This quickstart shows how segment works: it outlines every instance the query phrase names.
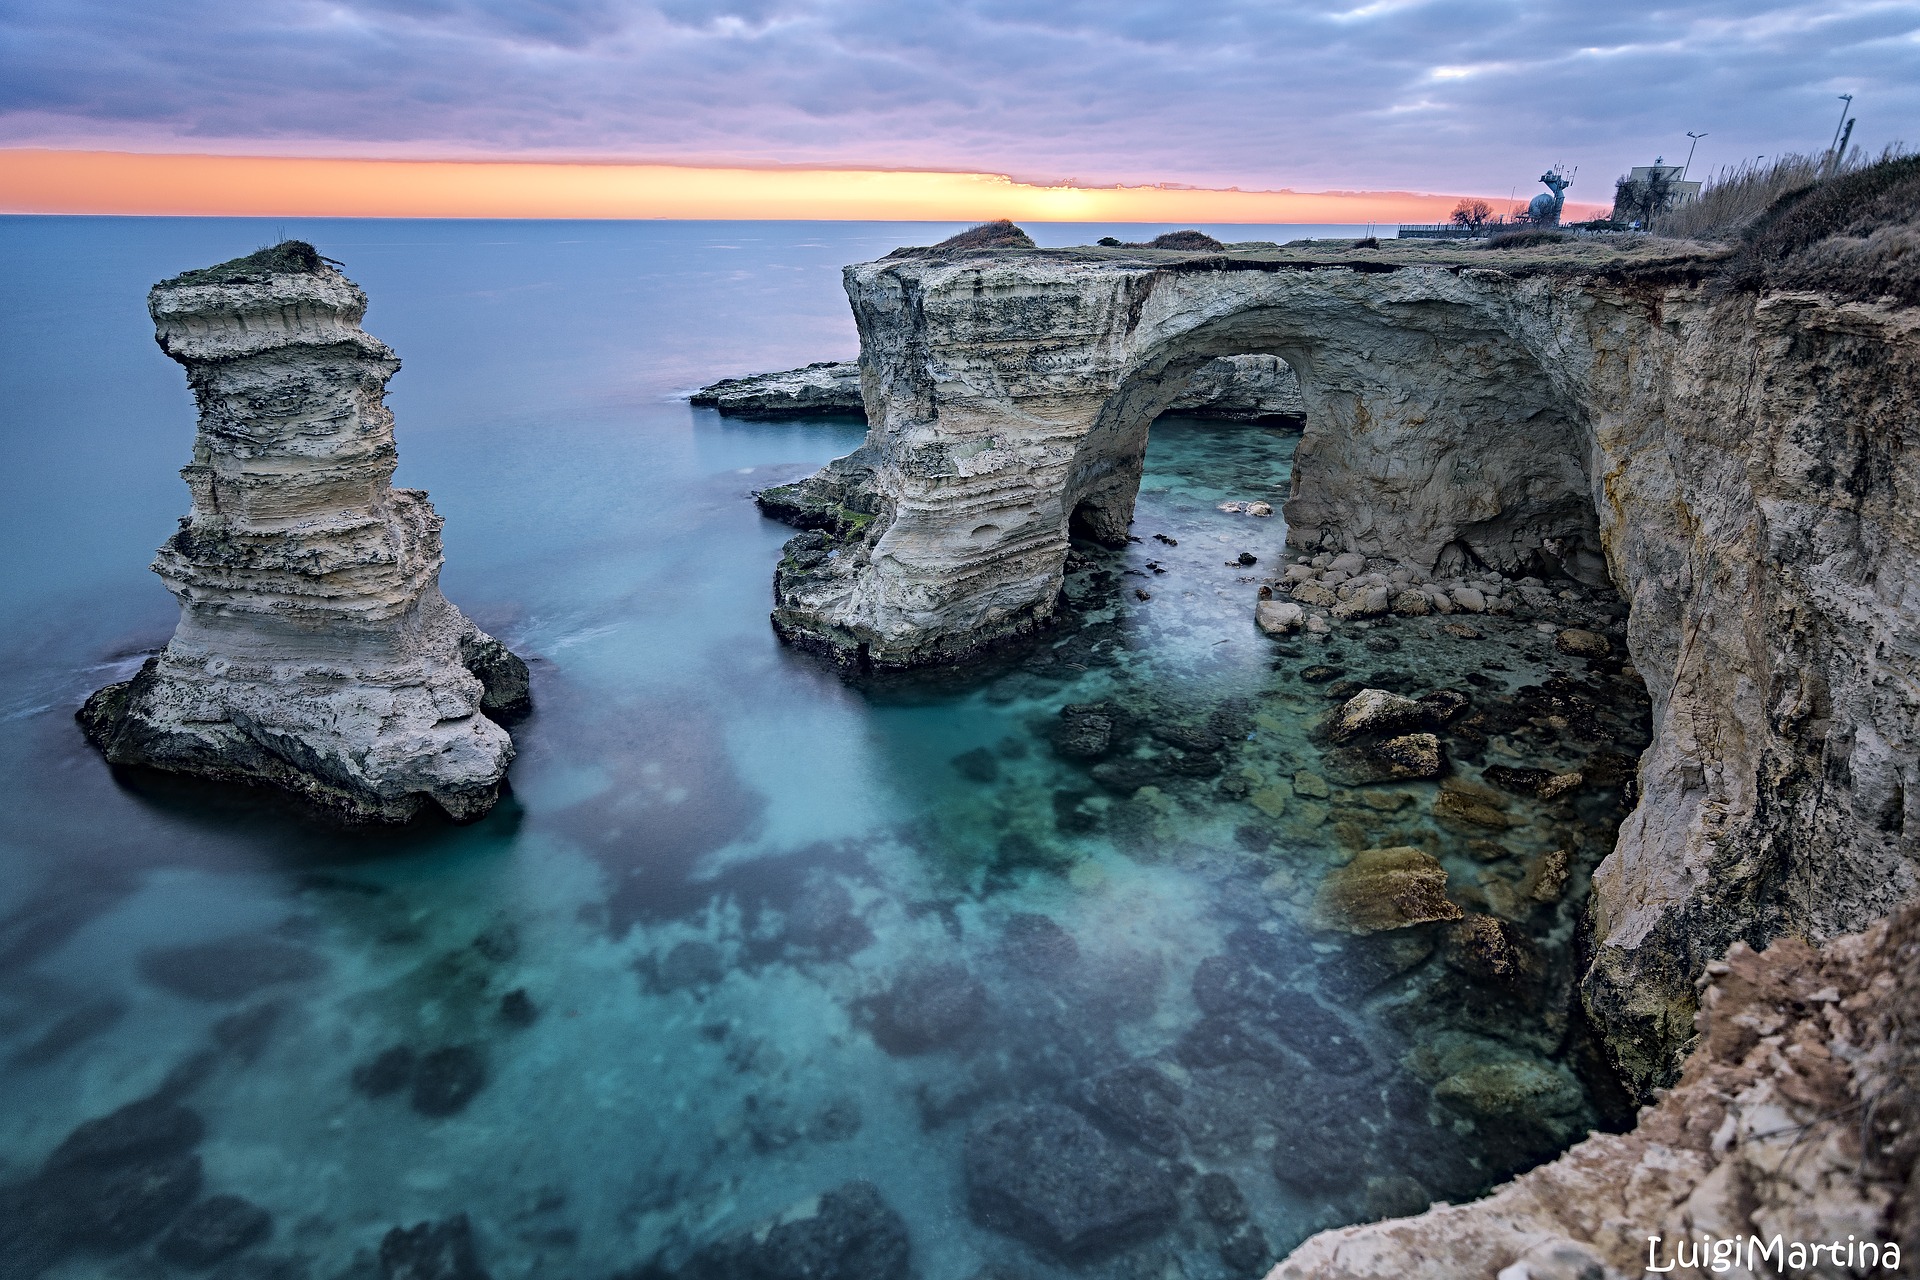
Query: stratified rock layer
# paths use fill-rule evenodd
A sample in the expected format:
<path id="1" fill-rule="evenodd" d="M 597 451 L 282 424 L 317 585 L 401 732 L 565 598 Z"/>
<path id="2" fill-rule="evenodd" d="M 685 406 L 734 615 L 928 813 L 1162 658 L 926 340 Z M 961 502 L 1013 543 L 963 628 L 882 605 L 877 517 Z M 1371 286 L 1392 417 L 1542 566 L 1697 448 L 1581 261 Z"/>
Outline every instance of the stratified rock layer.
<path id="1" fill-rule="evenodd" d="M 1910 495 L 1920 491 L 1920 311 L 1886 300 L 1734 288 L 1712 255 L 1686 246 L 1482 251 L 1387 245 L 1355 262 L 1312 250 L 1207 254 L 1077 250 L 902 256 L 846 268 L 845 282 L 862 339 L 870 433 L 860 451 L 783 492 L 821 532 L 778 570 L 774 624 L 781 634 L 854 667 L 906 667 L 958 660 L 1047 623 L 1056 608 L 1070 535 L 1126 539 L 1151 421 L 1183 392 L 1194 371 L 1224 353 L 1275 355 L 1297 371 L 1308 416 L 1286 512 L 1293 548 L 1396 561 L 1416 578 L 1494 571 L 1613 583 L 1631 603 L 1628 649 L 1653 701 L 1654 742 L 1639 764 L 1640 803 L 1594 877 L 1594 948 L 1583 997 L 1622 1074 L 1642 1092 L 1672 1078 L 1692 1021 L 1695 974 L 1732 942 L 1801 931 L 1817 938 L 1864 927 L 1920 886 L 1920 517 Z M 1460 591 L 1449 607 L 1491 608 L 1479 591 Z"/>
<path id="2" fill-rule="evenodd" d="M 690 403 L 741 417 L 865 413 L 859 361 L 816 362 L 800 369 L 721 380 L 691 394 Z M 1304 412 L 1298 382 L 1289 366 L 1270 355 L 1222 356 L 1195 371 L 1186 389 L 1167 408 L 1172 412 L 1229 420 L 1298 419 Z"/>
<path id="3" fill-rule="evenodd" d="M 99 690 L 78 714 L 89 737 L 111 761 L 218 779 L 272 784 L 351 821 L 403 821 L 435 806 L 457 819 L 476 818 L 496 803 L 513 750 L 509 735 L 488 714 L 507 716 L 527 705 L 526 666 L 446 601 L 439 590 L 441 521 L 421 491 L 390 487 L 397 458 L 384 386 L 400 364 L 391 350 L 359 328 L 367 303 L 363 292 L 304 243 L 288 242 L 246 258 L 162 282 L 148 297 L 161 349 L 185 366 L 200 412 L 192 461 L 183 471 L 194 505 L 152 564 L 182 608 L 172 641 L 130 681 Z"/>

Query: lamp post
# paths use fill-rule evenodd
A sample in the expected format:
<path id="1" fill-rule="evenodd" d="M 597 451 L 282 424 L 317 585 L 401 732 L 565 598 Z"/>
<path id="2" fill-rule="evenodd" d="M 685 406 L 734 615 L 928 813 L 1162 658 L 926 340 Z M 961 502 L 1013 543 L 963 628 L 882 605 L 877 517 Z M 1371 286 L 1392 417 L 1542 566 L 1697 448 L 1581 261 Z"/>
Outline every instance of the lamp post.
<path id="1" fill-rule="evenodd" d="M 1843 103 L 1840 119 L 1836 126 L 1833 142 L 1830 144 L 1829 151 L 1833 150 L 1838 144 L 1841 130 L 1844 126 L 1853 98 L 1853 94 L 1842 94 L 1837 96 Z"/>
<path id="2" fill-rule="evenodd" d="M 1691 160 L 1698 141 L 1708 135 L 1705 131 L 1699 132 L 1688 131 L 1686 135 L 1692 140 L 1687 160 L 1683 168 L 1682 180 L 1684 180 L 1690 167 Z"/>

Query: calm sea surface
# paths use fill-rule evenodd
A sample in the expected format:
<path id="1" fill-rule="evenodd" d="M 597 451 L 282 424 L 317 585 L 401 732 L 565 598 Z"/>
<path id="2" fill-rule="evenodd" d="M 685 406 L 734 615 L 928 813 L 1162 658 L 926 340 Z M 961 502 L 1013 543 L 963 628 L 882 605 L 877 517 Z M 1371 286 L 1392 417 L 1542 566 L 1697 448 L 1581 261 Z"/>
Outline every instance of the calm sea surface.
<path id="1" fill-rule="evenodd" d="M 0 933 L 0 1184 L 28 1180 L 76 1125 L 158 1092 L 201 1117 L 199 1195 L 242 1195 L 273 1218 L 234 1276 L 380 1277 L 379 1245 L 393 1226 L 468 1215 L 481 1264 L 495 1277 L 607 1277 L 687 1258 L 815 1195 L 866 1179 L 902 1221 L 924 1280 L 1067 1274 L 993 1203 L 1058 1215 L 1057 1186 L 1093 1181 L 1123 1199 L 1170 1190 L 1179 1209 L 1093 1229 L 1079 1275 L 1248 1276 L 1314 1229 L 1470 1194 L 1598 1123 L 1566 1016 L 1571 919 L 1619 814 L 1616 791 L 1556 809 L 1488 796 L 1504 826 L 1441 821 L 1434 783 L 1344 789 L 1309 733 L 1345 680 L 1471 693 L 1512 764 L 1580 765 L 1593 742 L 1526 740 L 1526 701 L 1561 662 L 1531 626 L 1464 639 L 1423 618 L 1279 648 L 1252 628 L 1254 577 L 1281 562 L 1284 523 L 1217 511 L 1227 499 L 1283 499 L 1296 436 L 1271 426 L 1166 420 L 1155 426 L 1132 548 L 1077 556 L 1068 621 L 1033 647 L 974 671 L 856 686 L 775 641 L 766 619 L 784 529 L 757 514 L 748 492 L 796 477 L 859 444 L 858 421 L 740 422 L 685 404 L 704 381 L 857 353 L 839 267 L 956 230 L 927 224 L 533 223 L 0 218 Z M 533 664 L 537 712 L 519 727 L 511 797 L 483 822 L 372 835 L 328 831 L 259 796 L 113 777 L 79 735 L 73 709 L 167 639 L 176 609 L 146 563 L 183 513 L 193 412 L 181 370 L 155 348 L 143 301 L 152 282 L 286 237 L 311 239 L 371 295 L 366 329 L 396 348 L 397 483 L 428 489 L 446 524 L 445 594 Z M 1354 942 L 1307 927 L 1318 880 L 1358 849 L 1400 843 L 1436 852 L 1467 907 L 1501 917 L 1530 970 L 1489 976 L 1445 931 Z M 160 1222 L 74 1238 L 45 1275 L 172 1275 L 151 1253 Z M 1099 1138 L 1034 1178 L 987 1141 L 1005 1118 Z M 1056 751 L 1063 705 L 1105 703 L 1119 738 L 1104 770 Z M 1565 893 L 1532 899 L 1542 853 L 1571 852 Z M 1215 229 L 1218 235 L 1281 240 L 1354 228 Z M 1052 245 L 1142 228 L 1039 227 Z M 1634 723 L 1611 726 L 1613 750 L 1637 753 Z"/>

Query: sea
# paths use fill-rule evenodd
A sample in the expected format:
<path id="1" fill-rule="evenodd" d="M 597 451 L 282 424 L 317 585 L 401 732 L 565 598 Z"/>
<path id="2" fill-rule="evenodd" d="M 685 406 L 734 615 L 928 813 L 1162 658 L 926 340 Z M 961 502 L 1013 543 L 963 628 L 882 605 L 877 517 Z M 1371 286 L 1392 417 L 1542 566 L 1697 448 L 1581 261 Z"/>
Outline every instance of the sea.
<path id="1" fill-rule="evenodd" d="M 1582 673 L 1535 626 L 1431 617 L 1340 628 L 1331 639 L 1270 640 L 1253 626 L 1257 586 L 1286 562 L 1284 515 L 1299 424 L 1164 418 L 1153 425 L 1132 545 L 1076 548 L 1058 626 L 977 666 L 914 676 L 852 678 L 780 643 L 769 626 L 772 572 L 792 531 L 760 515 L 752 492 L 803 476 L 863 440 L 858 417 L 748 421 L 689 406 L 687 392 L 712 380 L 858 354 L 840 268 L 956 232 L 958 223 L 545 222 L 8 217 L 0 220 L 0 1198 L 0 1206 L 56 1204 L 41 1238 L 15 1212 L 11 1276 L 200 1275 L 211 1250 L 223 1280 L 696 1276 L 724 1272 L 887 1278 L 1255 1276 L 1314 1231 L 1469 1197 L 1619 1117 L 1572 998 L 1574 922 L 1630 795 L 1601 785 L 1553 806 L 1485 785 L 1488 763 L 1570 770 L 1595 754 L 1540 691 Z M 445 522 L 445 595 L 531 663 L 534 696 L 504 801 L 482 821 L 363 832 L 329 826 L 270 794 L 110 771 L 74 723 L 80 701 L 166 643 L 177 609 L 147 564 L 184 513 L 194 410 L 181 370 L 154 345 L 144 297 L 153 282 L 291 237 L 309 240 L 369 293 L 366 329 L 396 349 L 397 483 L 427 490 Z M 1480 818 L 1463 826 L 1435 782 L 1349 785 L 1319 727 L 1338 699 L 1363 686 L 1464 692 L 1487 719 L 1450 746 Z M 1391 845 L 1437 856 L 1468 922 L 1353 937 L 1316 914 L 1322 882 L 1364 850 Z M 147 1188 L 106 1204 L 71 1153 L 165 1109 L 173 1136 L 126 1138 Z M 254 1225 L 196 1254 L 178 1214 L 224 1196 Z M 1597 714 L 1608 751 L 1631 758 L 1645 741 L 1645 708 L 1629 698 Z M 1034 225 L 1042 246 L 1143 239 L 1167 227 Z M 461 1242 L 440 1271 L 404 1271 L 420 1223 Z M 1105 769 L 1061 746 L 1089 713 L 1114 725 Z M 1363 227 L 1207 227 L 1224 241 L 1361 235 Z M 817 1270 L 766 1256 L 766 1242 L 802 1239 Z M 1569 870 L 1541 891 L 1543 858 Z"/>

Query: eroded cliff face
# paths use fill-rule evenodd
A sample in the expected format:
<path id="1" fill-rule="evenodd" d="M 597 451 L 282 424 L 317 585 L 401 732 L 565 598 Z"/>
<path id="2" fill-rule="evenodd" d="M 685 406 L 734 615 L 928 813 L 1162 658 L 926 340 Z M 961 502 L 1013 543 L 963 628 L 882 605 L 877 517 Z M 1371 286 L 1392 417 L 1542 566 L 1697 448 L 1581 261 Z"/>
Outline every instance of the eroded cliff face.
<path id="1" fill-rule="evenodd" d="M 1913 434 L 1920 342 L 1912 309 L 1812 295 L 1718 292 L 1698 258 L 1528 262 L 1410 248 L 1357 262 L 1277 256 L 1032 252 L 931 255 L 848 267 L 845 280 L 861 333 L 869 438 L 861 450 L 793 491 L 824 533 L 781 564 L 774 621 L 783 634 L 856 665 L 905 666 L 953 660 L 1045 623 L 1054 607 L 1070 532 L 1125 538 L 1150 423 L 1202 364 L 1225 353 L 1277 355 L 1298 372 L 1308 423 L 1286 512 L 1295 549 L 1354 551 L 1395 560 L 1423 575 L 1492 570 L 1612 581 L 1631 604 L 1630 649 L 1653 700 L 1654 744 L 1640 761 L 1640 803 L 1597 873 L 1585 1001 L 1625 1078 L 1643 1092 L 1673 1077 L 1693 1024 L 1695 974 L 1733 941 L 1856 930 L 1915 892 L 1920 641 L 1912 624 L 1920 538 L 1911 497 L 1920 487 Z"/>
<path id="2" fill-rule="evenodd" d="M 1632 1133 L 1595 1135 L 1474 1204 L 1435 1207 L 1417 1216 L 1327 1231 L 1308 1240 L 1271 1273 L 1270 1280 L 1394 1280 L 1413 1275 L 1517 1280 L 1641 1276 L 1650 1267 L 1684 1280 L 1716 1275 L 1909 1275 L 1920 1243 L 1920 1054 L 1907 1035 L 1920 1005 L 1920 909 L 1908 908 L 1869 930 L 1837 939 L 1820 950 L 1788 938 L 1759 953 L 1740 943 L 1711 968 L 1697 1021 L 1700 1037 L 1677 1086 L 1644 1112 Z M 1719 1268 L 1698 1247 L 1703 1239 L 1759 1242 L 1771 1252 L 1764 1259 L 1720 1245 Z M 1806 1245 L 1837 1242 L 1843 1255 L 1809 1256 Z"/>
<path id="3" fill-rule="evenodd" d="M 441 521 L 422 491 L 390 487 L 397 457 L 384 386 L 400 364 L 391 350 L 359 328 L 367 303 L 361 290 L 303 244 L 291 243 L 157 285 L 148 299 L 161 349 L 185 366 L 200 412 L 192 460 L 183 470 L 194 504 L 152 565 L 182 607 L 170 644 L 130 681 L 97 691 L 79 714 L 90 739 L 115 763 L 281 787 L 348 820 L 403 821 L 433 806 L 458 819 L 477 817 L 496 802 L 514 747 L 496 720 L 525 707 L 526 666 L 444 600 L 439 588 Z"/>

